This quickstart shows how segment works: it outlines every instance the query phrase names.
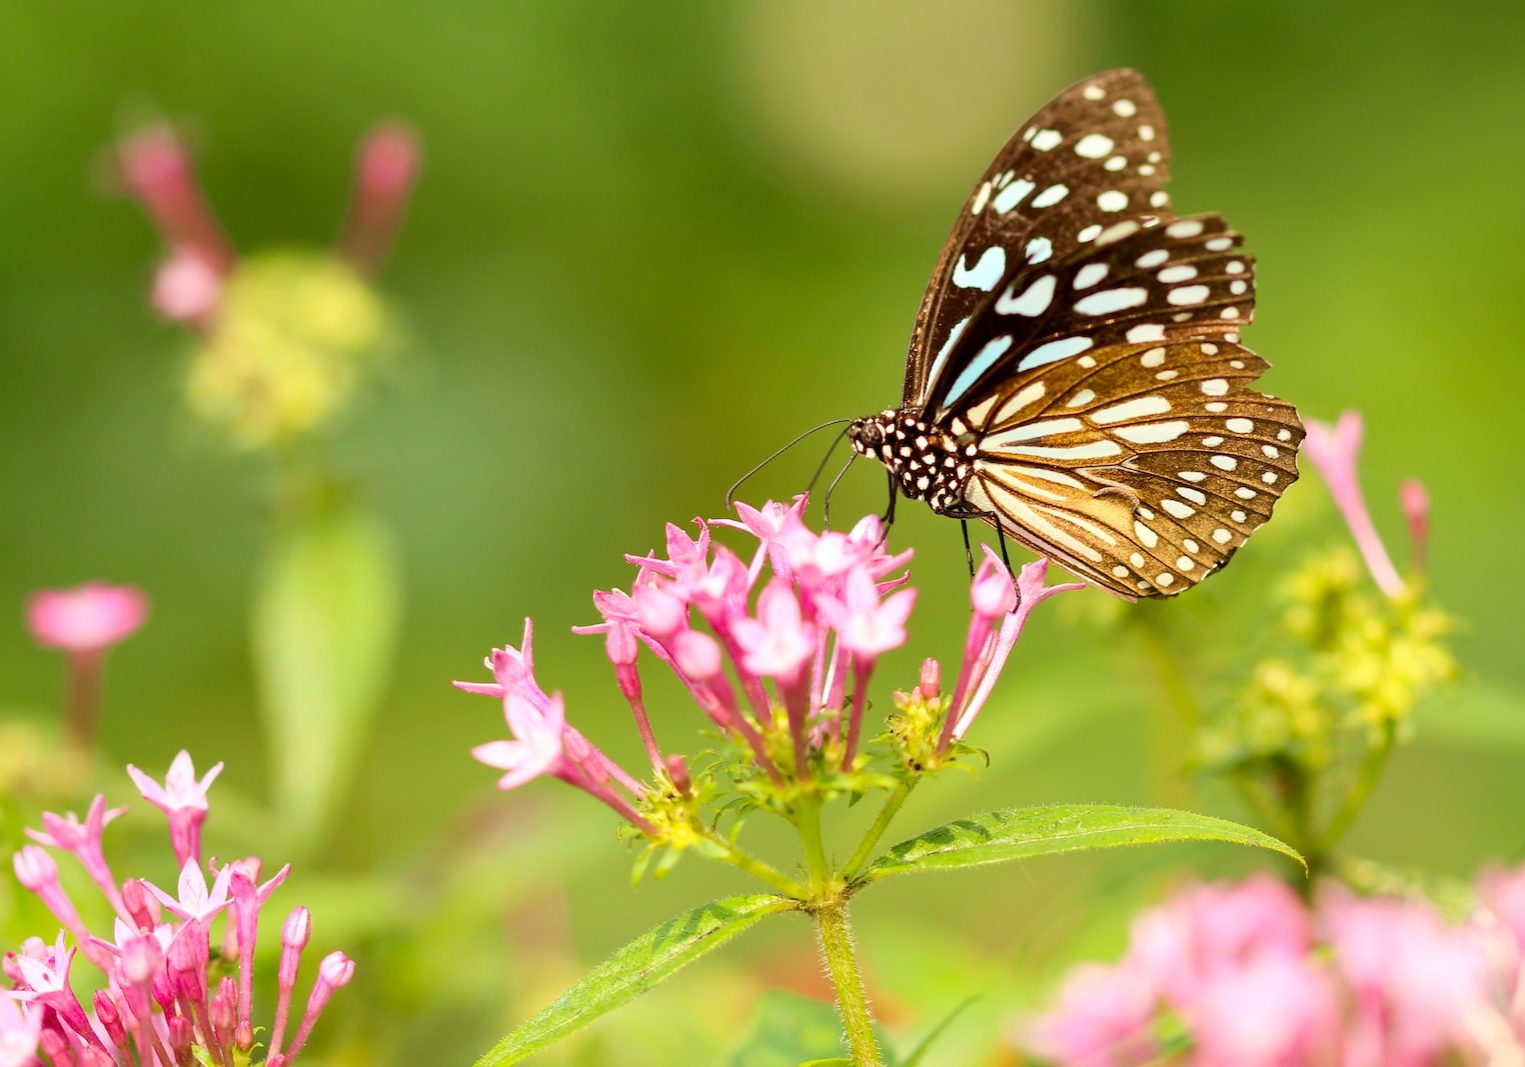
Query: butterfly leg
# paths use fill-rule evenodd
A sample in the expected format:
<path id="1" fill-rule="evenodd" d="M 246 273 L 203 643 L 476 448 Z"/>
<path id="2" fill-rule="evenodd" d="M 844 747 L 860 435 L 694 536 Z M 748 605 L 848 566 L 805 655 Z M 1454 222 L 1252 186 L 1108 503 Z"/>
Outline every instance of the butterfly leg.
<path id="1" fill-rule="evenodd" d="M 885 511 L 881 518 L 881 534 L 880 541 L 881 545 L 888 539 L 889 531 L 895 520 L 895 511 L 898 494 L 895 476 L 892 472 L 887 472 L 888 490 L 888 499 Z"/>
<path id="2" fill-rule="evenodd" d="M 971 542 L 969 530 L 969 523 L 967 519 L 961 520 L 961 526 L 966 554 L 966 560 L 970 576 L 972 580 L 975 571 L 975 567 L 973 559 Z"/>

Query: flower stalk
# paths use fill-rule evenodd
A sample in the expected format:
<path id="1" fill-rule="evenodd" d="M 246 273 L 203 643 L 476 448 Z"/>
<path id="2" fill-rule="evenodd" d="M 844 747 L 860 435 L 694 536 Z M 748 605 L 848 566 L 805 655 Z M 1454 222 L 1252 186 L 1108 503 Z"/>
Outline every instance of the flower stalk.
<path id="1" fill-rule="evenodd" d="M 836 901 L 813 910 L 811 914 L 816 927 L 818 943 L 835 993 L 846 1042 L 853 1067 L 878 1067 L 882 1062 L 866 991 L 856 955 L 845 901 Z"/>

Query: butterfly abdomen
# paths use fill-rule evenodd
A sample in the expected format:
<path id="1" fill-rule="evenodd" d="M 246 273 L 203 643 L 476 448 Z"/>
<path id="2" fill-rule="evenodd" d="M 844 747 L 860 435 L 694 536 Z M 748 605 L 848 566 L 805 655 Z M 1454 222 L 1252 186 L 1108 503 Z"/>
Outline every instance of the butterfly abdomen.
<path id="1" fill-rule="evenodd" d="M 972 435 L 952 433 L 926 422 L 916 413 L 905 410 L 886 410 L 878 415 L 854 421 L 849 427 L 848 436 L 854 450 L 859 454 L 879 461 L 891 472 L 901 493 L 909 498 L 924 501 L 938 513 L 961 512 L 966 509 L 965 490 L 977 449 Z"/>

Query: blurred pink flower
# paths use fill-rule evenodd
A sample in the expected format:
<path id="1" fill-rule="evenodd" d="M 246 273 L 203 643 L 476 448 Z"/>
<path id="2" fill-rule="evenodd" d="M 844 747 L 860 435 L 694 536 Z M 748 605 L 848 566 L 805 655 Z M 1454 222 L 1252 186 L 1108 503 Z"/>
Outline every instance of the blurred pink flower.
<path id="1" fill-rule="evenodd" d="M 1218 975 L 1181 1013 L 1194 1039 L 1190 1062 L 1201 1067 L 1304 1067 L 1335 1063 L 1340 1023 L 1340 996 L 1328 974 L 1311 958 L 1268 954 Z"/>
<path id="2" fill-rule="evenodd" d="M 1053 1010 L 1028 1022 L 1018 1039 L 1029 1050 L 1068 1067 L 1140 1067 L 1155 1062 L 1161 1053 L 1153 1029 L 1157 1011 L 1155 990 L 1148 975 L 1125 965 L 1116 967 L 1089 964 L 1076 967 L 1063 981 Z"/>
<path id="3" fill-rule="evenodd" d="M 1312 942 L 1312 925 L 1301 901 L 1284 884 L 1267 875 L 1255 875 L 1239 883 L 1198 885 L 1179 892 L 1163 905 L 1142 914 L 1133 925 L 1127 959 L 1132 967 L 1153 976 L 1164 999 L 1177 1007 L 1191 1003 L 1224 977 L 1266 957 L 1300 959 L 1306 955 Z"/>
<path id="4" fill-rule="evenodd" d="M 0 996 L 0 1067 L 27 1067 L 34 1063 L 40 1034 L 41 1014 L 28 1009 L 24 1004 L 8 997 Z"/>
<path id="5" fill-rule="evenodd" d="M 1310 419 L 1305 420 L 1306 437 L 1303 452 L 1319 472 L 1345 520 L 1374 580 L 1387 597 L 1398 597 L 1405 586 L 1372 522 L 1359 482 L 1357 462 L 1363 436 L 1362 418 L 1357 411 L 1345 411 L 1333 425 Z"/>
<path id="6" fill-rule="evenodd" d="M 201 829 L 206 819 L 209 806 L 206 792 L 224 768 L 220 761 L 198 780 L 190 754 L 182 749 L 174 758 L 162 785 L 131 764 L 127 765 L 127 772 L 138 787 L 143 798 L 164 812 L 168 817 L 172 844 L 182 868 L 191 859 L 199 862 L 201 853 Z"/>
<path id="7" fill-rule="evenodd" d="M 1352 1005 L 1343 1061 L 1347 1067 L 1424 1067 L 1447 1050 L 1465 1042 L 1469 1035 L 1469 1020 L 1487 1010 L 1486 960 L 1477 941 L 1465 929 L 1449 927 L 1430 906 L 1405 900 L 1359 898 L 1339 887 L 1329 887 L 1320 902 L 1321 919 L 1334 953 L 1336 967 L 1351 993 Z"/>
<path id="8" fill-rule="evenodd" d="M 77 653 L 88 653 L 103 650 L 129 637 L 141 627 L 147 617 L 148 603 L 146 596 L 137 588 L 96 583 L 88 583 L 69 589 L 38 591 L 31 596 L 27 612 L 28 625 L 35 639 L 42 645 Z"/>

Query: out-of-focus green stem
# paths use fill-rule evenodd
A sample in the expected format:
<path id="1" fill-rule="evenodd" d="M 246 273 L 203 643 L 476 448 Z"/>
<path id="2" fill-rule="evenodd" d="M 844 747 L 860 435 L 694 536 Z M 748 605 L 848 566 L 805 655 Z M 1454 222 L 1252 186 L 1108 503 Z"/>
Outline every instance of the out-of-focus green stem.
<path id="1" fill-rule="evenodd" d="M 852 1064 L 856 1067 L 879 1067 L 881 1060 L 865 989 L 853 946 L 851 928 L 848 921 L 845 901 L 838 899 L 812 913 L 817 929 L 818 939 L 833 985 Z"/>
<path id="2" fill-rule="evenodd" d="M 1320 857 L 1325 856 L 1337 845 L 1366 805 L 1376 784 L 1382 775 L 1394 744 L 1395 734 L 1391 724 L 1386 724 L 1378 743 L 1368 750 L 1349 790 L 1317 839 L 1315 853 Z"/>

